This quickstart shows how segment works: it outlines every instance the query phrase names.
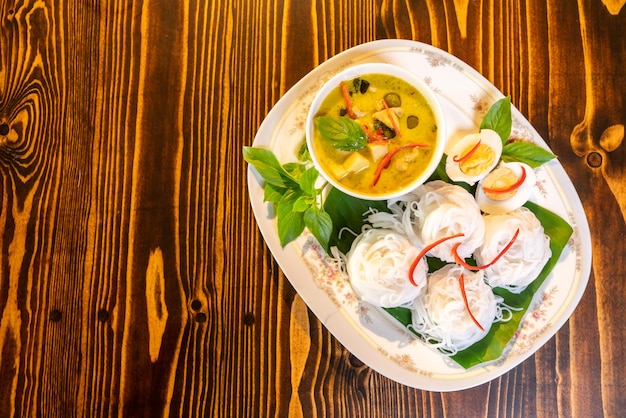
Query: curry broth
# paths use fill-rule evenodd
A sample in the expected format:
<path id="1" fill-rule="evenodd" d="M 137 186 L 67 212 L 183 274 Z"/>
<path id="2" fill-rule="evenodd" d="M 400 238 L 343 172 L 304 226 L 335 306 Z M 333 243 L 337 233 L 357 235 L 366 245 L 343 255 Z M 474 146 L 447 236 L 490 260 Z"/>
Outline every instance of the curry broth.
<path id="1" fill-rule="evenodd" d="M 382 74 L 369 74 L 358 77 L 370 83 L 366 93 L 355 91 L 351 94 L 352 107 L 360 114 L 366 113 L 354 120 L 362 126 L 366 125 L 370 131 L 374 131 L 374 113 L 379 110 L 376 105 L 389 93 L 395 93 L 400 96 L 402 113 L 399 117 L 398 128 L 401 134 L 392 139 L 387 140 L 389 151 L 407 144 L 421 143 L 429 147 L 404 149 L 398 152 L 392 159 L 388 167 L 383 170 L 376 184 L 372 186 L 373 181 L 380 159 L 373 161 L 368 148 L 356 152 L 369 160 L 369 166 L 359 171 L 349 173 L 335 180 L 347 188 L 356 192 L 373 196 L 394 192 L 406 186 L 422 174 L 433 158 L 437 136 L 437 126 L 434 113 L 427 101 L 416 88 L 398 77 Z M 341 166 L 352 152 L 336 150 L 330 142 L 324 140 L 316 128 L 313 143 L 318 161 L 329 175 L 336 171 L 333 167 Z M 346 108 L 340 85 L 323 101 L 316 116 L 341 116 Z M 417 126 L 409 128 L 406 121 L 411 115 L 420 118 Z M 352 87 L 352 81 L 348 80 L 348 85 Z"/>

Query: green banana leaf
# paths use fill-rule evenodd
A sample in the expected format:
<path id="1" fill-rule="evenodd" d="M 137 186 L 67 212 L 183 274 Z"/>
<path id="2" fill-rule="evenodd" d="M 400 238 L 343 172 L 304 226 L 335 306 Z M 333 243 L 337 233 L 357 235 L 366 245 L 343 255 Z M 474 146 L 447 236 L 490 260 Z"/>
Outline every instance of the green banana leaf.
<path id="1" fill-rule="evenodd" d="M 344 193 L 333 187 L 324 201 L 324 210 L 330 215 L 333 225 L 333 230 L 329 242 L 329 247 L 335 246 L 344 254 L 348 252 L 354 239 L 356 238 L 355 234 L 359 234 L 364 224 L 364 214 L 372 208 L 381 211 L 388 211 L 385 201 L 372 201 L 355 198 Z"/>
<path id="2" fill-rule="evenodd" d="M 500 358 L 505 348 L 517 331 L 525 314 L 535 294 L 544 282 L 558 261 L 563 250 L 567 244 L 573 231 L 572 227 L 558 215 L 532 202 L 528 202 L 524 205 L 537 216 L 550 240 L 552 255 L 537 278 L 522 292 L 516 295 L 500 288 L 493 289 L 495 293 L 504 298 L 504 304 L 521 310 L 513 311 L 512 318 L 506 322 L 493 324 L 488 334 L 481 340 L 450 357 L 465 369 Z M 324 208 L 333 220 L 334 229 L 329 246 L 335 246 L 345 254 L 349 250 L 355 235 L 346 231 L 339 233 L 345 226 L 358 235 L 364 223 L 364 215 L 371 207 L 381 211 L 388 210 L 385 202 L 360 200 L 347 195 L 335 189 L 331 189 L 325 201 Z M 405 327 L 411 323 L 410 309 L 398 307 L 384 309 Z M 429 259 L 429 269 L 433 271 L 442 266 L 442 262 L 436 259 Z"/>

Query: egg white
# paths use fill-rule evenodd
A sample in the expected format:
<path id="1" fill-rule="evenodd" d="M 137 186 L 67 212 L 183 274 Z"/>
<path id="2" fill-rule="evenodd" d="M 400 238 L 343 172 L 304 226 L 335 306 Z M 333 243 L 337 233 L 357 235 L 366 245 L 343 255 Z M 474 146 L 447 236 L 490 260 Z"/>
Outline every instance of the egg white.
<path id="1" fill-rule="evenodd" d="M 447 154 L 446 165 L 446 173 L 450 179 L 457 182 L 461 181 L 473 185 L 485 177 L 497 164 L 500 159 L 502 152 L 502 141 L 498 133 L 489 129 L 484 129 L 477 133 L 469 134 L 459 140 L 451 146 Z M 493 162 L 480 173 L 475 175 L 470 175 L 463 172 L 460 167 L 458 162 L 454 162 L 454 156 L 462 155 L 466 150 L 476 144 L 480 140 L 482 144 L 489 146 L 494 151 L 495 155 Z"/>
<path id="2" fill-rule="evenodd" d="M 506 200 L 498 201 L 489 198 L 485 193 L 482 186 L 482 180 L 479 184 L 476 191 L 476 200 L 482 212 L 489 214 L 502 214 L 516 210 L 529 200 L 533 192 L 536 182 L 536 175 L 534 170 L 529 166 L 523 163 L 517 162 L 502 162 L 501 165 L 510 169 L 519 177 L 522 175 L 522 166 L 526 172 L 526 177 L 524 181 L 513 196 Z"/>

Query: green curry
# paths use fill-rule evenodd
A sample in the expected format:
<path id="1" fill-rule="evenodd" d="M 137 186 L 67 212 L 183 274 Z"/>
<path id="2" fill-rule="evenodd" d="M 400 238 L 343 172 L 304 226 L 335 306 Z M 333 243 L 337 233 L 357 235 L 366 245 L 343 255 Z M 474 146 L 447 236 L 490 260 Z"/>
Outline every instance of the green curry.
<path id="1" fill-rule="evenodd" d="M 318 162 L 333 179 L 349 190 L 374 197 L 400 190 L 422 175 L 433 158 L 437 139 L 437 127 L 434 112 L 422 94 L 407 82 L 397 77 L 384 74 L 367 74 L 355 79 L 344 82 L 323 100 L 316 117 L 313 144 Z M 341 144 L 337 139 L 337 131 L 341 132 Z"/>

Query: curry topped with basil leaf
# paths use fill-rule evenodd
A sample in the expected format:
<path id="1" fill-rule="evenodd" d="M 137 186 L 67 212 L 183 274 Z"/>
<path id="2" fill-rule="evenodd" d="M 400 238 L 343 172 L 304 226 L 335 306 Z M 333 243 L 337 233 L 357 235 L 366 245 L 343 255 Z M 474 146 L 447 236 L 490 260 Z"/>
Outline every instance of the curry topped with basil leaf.
<path id="1" fill-rule="evenodd" d="M 392 192 L 408 185 L 424 172 L 432 159 L 437 139 L 437 126 L 434 113 L 427 101 L 418 90 L 407 82 L 397 77 L 384 74 L 369 74 L 348 81 L 344 81 L 325 98 L 315 119 L 315 130 L 313 143 L 318 161 L 328 174 L 345 187 L 360 193 L 374 195 Z"/>

